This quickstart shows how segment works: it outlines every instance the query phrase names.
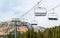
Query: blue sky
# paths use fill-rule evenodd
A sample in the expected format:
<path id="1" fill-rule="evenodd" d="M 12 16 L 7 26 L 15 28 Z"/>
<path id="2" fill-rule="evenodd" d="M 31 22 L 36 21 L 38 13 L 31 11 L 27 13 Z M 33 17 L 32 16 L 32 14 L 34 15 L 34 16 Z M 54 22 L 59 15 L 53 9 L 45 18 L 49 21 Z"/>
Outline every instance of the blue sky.
<path id="1" fill-rule="evenodd" d="M 34 4 L 34 0 L 0 0 L 0 20 L 3 20 L 1 21 L 6 20 L 7 20 L 14 17 L 19 17 L 31 8 Z M 35 0 L 35 1 L 36 1 L 37 0 Z"/>
<path id="2" fill-rule="evenodd" d="M 39 0 L 0 0 L 0 21 L 10 20 L 12 18 L 17 17 L 21 18 L 21 16 L 34 6 L 36 4 L 37 4 L 38 1 L 41 1 Z M 56 8 L 55 11 L 57 13 L 59 20 L 57 21 L 49 21 L 48 18 L 48 13 L 49 13 L 51 12 L 47 12 L 47 16 L 45 17 L 35 17 L 34 14 L 34 10 L 33 9 L 29 12 L 27 12 L 29 13 L 25 15 L 24 18 L 26 18 L 30 23 L 33 19 L 34 21 L 34 19 L 38 21 L 38 25 L 42 26 L 47 27 L 51 27 L 52 24 L 53 26 L 58 24 L 59 26 L 60 19 L 60 15 L 59 17 L 60 13 L 60 6 Z M 59 3 L 60 5 L 60 0 L 44 0 L 40 3 L 42 4 L 39 4 L 39 6 L 44 7 L 48 10 L 49 10 L 54 7 L 58 5 Z M 36 18 L 37 19 L 35 19 L 35 18 Z M 56 24 L 55 25 L 55 23 L 56 23 Z M 48 26 L 48 25 L 49 25 L 50 26 Z"/>

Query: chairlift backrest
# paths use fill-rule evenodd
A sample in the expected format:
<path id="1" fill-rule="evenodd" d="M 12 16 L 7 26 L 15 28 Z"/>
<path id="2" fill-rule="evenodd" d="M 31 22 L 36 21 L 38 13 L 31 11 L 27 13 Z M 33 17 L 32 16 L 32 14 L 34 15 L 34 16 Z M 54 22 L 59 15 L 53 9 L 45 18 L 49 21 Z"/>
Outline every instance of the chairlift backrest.
<path id="1" fill-rule="evenodd" d="M 43 7 L 38 7 L 34 8 L 35 17 L 36 16 L 46 16 L 47 10 Z"/>

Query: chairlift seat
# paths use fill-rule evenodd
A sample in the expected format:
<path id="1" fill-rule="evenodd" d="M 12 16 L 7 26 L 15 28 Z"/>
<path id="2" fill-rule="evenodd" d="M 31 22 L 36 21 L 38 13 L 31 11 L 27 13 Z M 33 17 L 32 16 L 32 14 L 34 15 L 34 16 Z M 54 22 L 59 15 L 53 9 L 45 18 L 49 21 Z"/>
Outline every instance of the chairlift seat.
<path id="1" fill-rule="evenodd" d="M 49 18 L 49 20 L 59 20 L 56 18 Z"/>
<path id="2" fill-rule="evenodd" d="M 30 24 L 33 25 L 38 25 L 36 24 Z"/>

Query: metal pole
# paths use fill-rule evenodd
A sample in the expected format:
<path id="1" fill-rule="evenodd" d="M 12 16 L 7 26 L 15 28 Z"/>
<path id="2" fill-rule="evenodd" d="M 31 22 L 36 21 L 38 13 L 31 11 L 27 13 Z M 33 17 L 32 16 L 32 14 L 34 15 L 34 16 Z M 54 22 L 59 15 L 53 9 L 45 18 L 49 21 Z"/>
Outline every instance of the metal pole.
<path id="1" fill-rule="evenodd" d="M 15 38 L 18 38 L 16 37 L 17 33 L 16 31 L 17 31 L 16 23 L 17 23 L 15 20 L 15 26 L 14 24 L 15 29 L 14 30 Z"/>
<path id="2" fill-rule="evenodd" d="M 14 31 L 14 35 L 15 37 L 13 38 L 17 38 L 17 22 L 21 22 L 18 20 L 20 18 L 13 18 L 12 22 L 14 22 L 14 28 L 15 26 Z"/>
<path id="3" fill-rule="evenodd" d="M 8 23 L 7 26 L 7 30 L 6 28 L 7 36 L 6 34 L 7 38 L 8 38 L 8 29 L 9 31 L 8 27 Z"/>
<path id="4" fill-rule="evenodd" d="M 8 38 L 8 29 L 7 27 L 6 34 L 6 38 Z"/>

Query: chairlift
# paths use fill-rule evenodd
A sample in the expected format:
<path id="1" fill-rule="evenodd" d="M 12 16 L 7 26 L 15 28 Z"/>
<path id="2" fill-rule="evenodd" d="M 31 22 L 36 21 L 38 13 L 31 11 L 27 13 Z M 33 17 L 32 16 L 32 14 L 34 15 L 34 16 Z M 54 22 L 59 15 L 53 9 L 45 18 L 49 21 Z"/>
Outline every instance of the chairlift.
<path id="1" fill-rule="evenodd" d="M 32 21 L 31 25 L 37 25 L 37 22 L 36 21 Z"/>
<path id="2" fill-rule="evenodd" d="M 38 7 L 34 8 L 35 17 L 36 16 L 46 16 L 47 12 L 46 8 L 42 7 Z"/>
<path id="3" fill-rule="evenodd" d="M 56 13 L 49 13 L 48 18 L 50 20 L 58 20 Z"/>

